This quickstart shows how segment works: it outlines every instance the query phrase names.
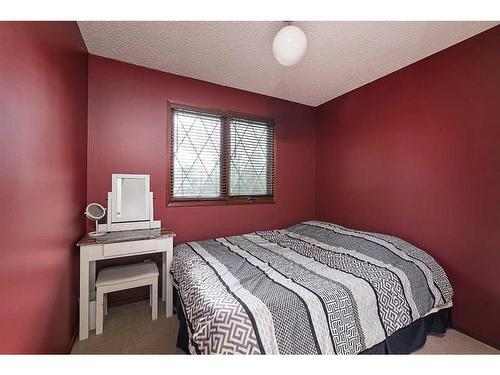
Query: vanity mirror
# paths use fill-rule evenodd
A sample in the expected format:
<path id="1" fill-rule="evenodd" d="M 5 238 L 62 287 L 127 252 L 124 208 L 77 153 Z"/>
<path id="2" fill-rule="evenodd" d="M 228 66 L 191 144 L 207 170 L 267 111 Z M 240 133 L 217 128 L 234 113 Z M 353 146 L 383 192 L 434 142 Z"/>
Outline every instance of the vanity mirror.
<path id="1" fill-rule="evenodd" d="M 84 215 L 90 220 L 95 221 L 96 229 L 97 230 L 93 232 L 89 232 L 88 235 L 92 237 L 104 235 L 106 233 L 101 231 L 99 231 L 99 220 L 103 218 L 104 217 L 106 213 L 106 209 L 101 205 L 97 203 L 91 203 L 87 205 Z"/>
<path id="2" fill-rule="evenodd" d="M 112 216 L 112 222 L 118 223 L 119 222 L 145 221 L 150 219 L 149 214 L 150 184 L 149 175 L 121 174 L 112 174 L 112 199 L 113 203 Z"/>

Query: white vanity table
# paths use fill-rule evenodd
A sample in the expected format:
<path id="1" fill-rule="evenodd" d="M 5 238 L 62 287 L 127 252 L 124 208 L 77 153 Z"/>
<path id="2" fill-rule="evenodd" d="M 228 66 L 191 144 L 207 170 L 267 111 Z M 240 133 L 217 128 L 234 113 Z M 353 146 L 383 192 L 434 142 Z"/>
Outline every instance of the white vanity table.
<path id="1" fill-rule="evenodd" d="M 80 253 L 80 286 L 79 299 L 80 303 L 79 340 L 88 339 L 90 316 L 93 312 L 89 311 L 90 301 L 95 301 L 96 261 L 106 259 L 148 254 L 162 252 L 162 299 L 166 304 L 166 317 L 173 315 L 172 286 L 169 274 L 173 251 L 173 241 L 174 233 L 165 229 L 147 229 L 145 230 L 131 230 L 109 233 L 100 237 L 93 237 L 85 236 L 79 241 Z"/>
<path id="2" fill-rule="evenodd" d="M 85 235 L 77 244 L 80 249 L 79 325 L 79 339 L 83 340 L 88 338 L 90 326 L 90 318 L 95 315 L 94 311 L 90 311 L 91 301 L 95 301 L 96 261 L 100 260 L 157 253 L 162 253 L 162 300 L 165 301 L 167 318 L 173 314 L 173 300 L 171 279 L 169 275 L 173 252 L 173 239 L 175 235 L 171 230 L 161 228 L 161 222 L 153 219 L 153 196 L 149 189 L 149 175 L 124 175 L 112 174 L 112 192 L 108 193 L 108 219 L 107 224 L 100 224 L 99 228 L 108 233 L 98 236 Z"/>

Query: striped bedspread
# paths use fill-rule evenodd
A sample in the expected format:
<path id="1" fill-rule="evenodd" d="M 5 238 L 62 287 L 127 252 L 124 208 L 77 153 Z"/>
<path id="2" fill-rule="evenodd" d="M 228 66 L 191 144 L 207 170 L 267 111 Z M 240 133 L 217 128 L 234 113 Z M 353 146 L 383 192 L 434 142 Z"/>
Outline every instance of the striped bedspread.
<path id="1" fill-rule="evenodd" d="M 187 322 L 191 353 L 294 354 L 353 354 L 361 352 L 384 340 L 393 333 L 432 311 L 450 306 L 453 291 L 444 271 L 432 257 L 422 250 L 396 237 L 353 230 L 326 222 L 310 221 L 298 224 L 284 230 L 262 231 L 243 235 L 182 244 L 175 247 L 171 272 Z"/>

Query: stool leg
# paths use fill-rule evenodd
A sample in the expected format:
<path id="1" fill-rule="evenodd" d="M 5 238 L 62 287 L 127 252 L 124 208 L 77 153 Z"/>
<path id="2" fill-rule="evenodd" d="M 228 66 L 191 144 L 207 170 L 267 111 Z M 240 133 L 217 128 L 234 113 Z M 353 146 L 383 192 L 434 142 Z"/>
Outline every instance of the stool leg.
<path id="1" fill-rule="evenodd" d="M 156 320 L 157 319 L 158 309 L 158 280 L 156 277 L 153 281 L 152 286 L 152 299 L 152 320 Z"/>
<path id="2" fill-rule="evenodd" d="M 108 293 L 104 294 L 104 314 L 107 315 L 108 313 L 108 294 L 106 294 Z"/>
<path id="3" fill-rule="evenodd" d="M 149 285 L 149 305 L 151 309 L 152 307 L 152 285 Z"/>
<path id="4" fill-rule="evenodd" d="M 98 287 L 97 291 L 96 300 L 96 335 L 99 335 L 103 333 L 103 293 Z"/>

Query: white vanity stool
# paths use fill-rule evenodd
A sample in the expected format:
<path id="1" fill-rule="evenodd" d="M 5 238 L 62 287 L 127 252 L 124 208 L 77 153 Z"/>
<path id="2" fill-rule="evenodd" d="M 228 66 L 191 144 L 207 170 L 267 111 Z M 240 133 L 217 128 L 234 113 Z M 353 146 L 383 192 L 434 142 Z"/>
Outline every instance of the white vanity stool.
<path id="1" fill-rule="evenodd" d="M 154 262 L 144 262 L 135 264 L 105 268 L 100 271 L 95 284 L 96 288 L 96 335 L 102 334 L 103 330 L 103 324 L 104 314 L 107 313 L 107 293 L 148 285 L 150 289 L 150 304 L 152 311 L 152 320 L 156 320 L 158 313 L 158 278 L 159 274 L 157 266 Z"/>

